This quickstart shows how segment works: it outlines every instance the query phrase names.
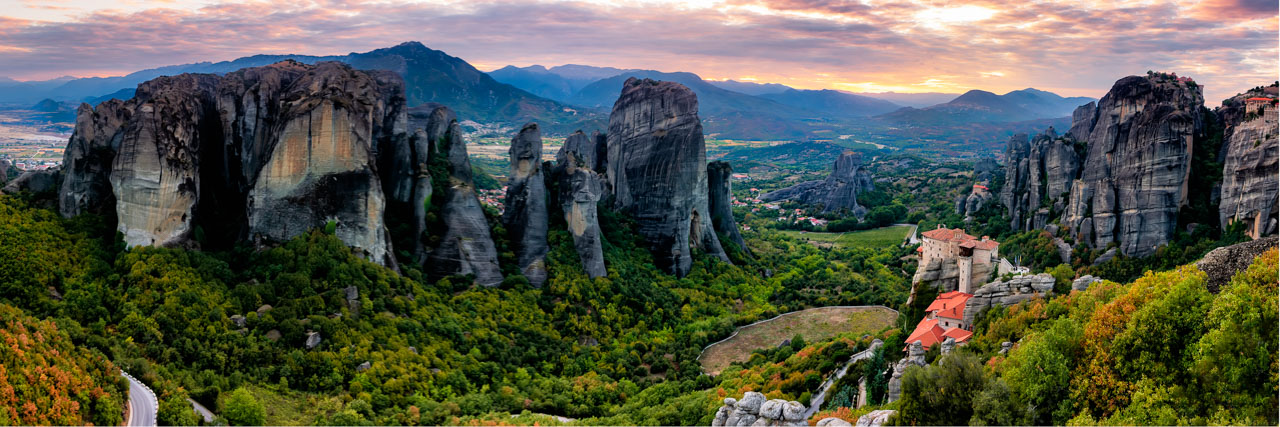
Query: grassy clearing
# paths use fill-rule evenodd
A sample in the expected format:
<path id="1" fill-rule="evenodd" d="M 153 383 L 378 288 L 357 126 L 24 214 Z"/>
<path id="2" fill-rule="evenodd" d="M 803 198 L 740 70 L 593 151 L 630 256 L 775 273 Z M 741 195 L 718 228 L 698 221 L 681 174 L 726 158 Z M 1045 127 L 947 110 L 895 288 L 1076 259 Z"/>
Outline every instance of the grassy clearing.
<path id="1" fill-rule="evenodd" d="M 283 393 L 266 387 L 247 385 L 245 386 L 264 407 L 266 411 L 265 425 L 278 426 L 294 426 L 317 425 L 343 408 L 344 403 L 337 397 L 291 391 Z"/>
<path id="2" fill-rule="evenodd" d="M 745 362 L 753 350 L 774 347 L 797 334 L 801 334 L 807 342 L 823 341 L 845 332 L 860 332 L 871 333 L 892 325 L 897 315 L 895 311 L 879 307 L 819 307 L 786 314 L 780 317 L 760 323 L 739 328 L 736 335 L 725 341 L 711 346 L 704 351 L 699 359 L 705 372 L 715 375 L 733 362 Z"/>
<path id="3" fill-rule="evenodd" d="M 805 240 L 820 246 L 828 245 L 874 247 L 883 247 L 901 244 L 907 236 L 912 226 L 900 225 L 891 226 L 868 230 L 855 231 L 840 233 L 816 232 L 806 232 L 787 230 L 782 232 L 791 237 L 801 240 Z"/>

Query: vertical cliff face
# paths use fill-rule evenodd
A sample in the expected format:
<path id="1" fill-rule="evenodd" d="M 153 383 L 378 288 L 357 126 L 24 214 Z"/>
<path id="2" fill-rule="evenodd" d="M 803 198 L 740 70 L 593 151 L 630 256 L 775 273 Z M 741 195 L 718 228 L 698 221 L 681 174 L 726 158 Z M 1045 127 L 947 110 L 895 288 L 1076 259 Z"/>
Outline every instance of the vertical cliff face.
<path id="1" fill-rule="evenodd" d="M 1195 138 L 1203 132 L 1202 113 L 1203 99 L 1200 88 L 1191 83 L 1158 74 L 1145 77 L 1132 76 L 1119 80 L 1100 102 L 1087 142 L 1087 152 L 1079 179 L 1072 184 L 1070 200 L 1065 221 L 1074 234 L 1097 247 L 1104 247 L 1116 241 L 1122 253 L 1131 256 L 1146 256 L 1168 241 L 1176 229 L 1178 209 L 1187 202 L 1186 190 Z M 1084 131 L 1073 126 L 1072 133 Z"/>
<path id="2" fill-rule="evenodd" d="M 548 251 L 547 240 L 548 224 L 547 197 L 541 164 L 542 142 L 541 133 L 536 123 L 529 123 L 513 138 L 509 152 L 511 157 L 502 221 L 506 229 L 517 258 L 518 266 L 533 286 L 538 287 L 545 283 L 547 277 L 546 256 Z"/>
<path id="3" fill-rule="evenodd" d="M 1254 238 L 1277 233 L 1277 199 L 1280 195 L 1276 178 L 1278 162 L 1277 111 L 1273 86 L 1262 90 L 1253 90 L 1232 98 L 1217 113 L 1225 127 L 1223 142 L 1223 177 L 1219 210 L 1220 225 L 1224 228 L 1234 222 L 1243 222 L 1247 234 Z"/>
<path id="4" fill-rule="evenodd" d="M 268 66 L 245 69 L 222 76 L 194 74 L 158 78 L 140 85 L 133 100 L 104 102 L 97 109 L 81 108 L 75 135 L 69 143 L 66 162 L 72 171 L 61 182 L 60 209 L 64 215 L 111 208 L 113 198 L 120 229 L 129 245 L 168 245 L 227 244 L 249 236 L 260 242 L 282 241 L 333 222 L 336 235 L 349 245 L 362 249 L 370 260 L 395 266 L 383 219 L 385 200 L 374 159 L 377 142 L 405 139 L 403 85 L 393 73 L 358 72 L 336 62 L 308 65 L 287 61 Z"/>
<path id="5" fill-rule="evenodd" d="M 745 242 L 741 235 L 733 215 L 731 202 L 732 198 L 731 180 L 732 170 L 731 166 L 728 162 L 716 161 L 708 164 L 709 205 L 713 221 L 714 230 L 721 236 L 736 245 L 739 251 L 747 251 Z"/>
<path id="6" fill-rule="evenodd" d="M 688 88 L 676 83 L 631 78 L 627 80 L 610 116 L 607 149 L 607 177 L 613 192 L 615 208 L 635 218 L 659 268 L 680 276 L 687 274 L 691 264 L 691 248 L 699 248 L 711 255 L 728 261 L 713 231 L 709 209 L 705 149 L 696 96 Z"/>
<path id="7" fill-rule="evenodd" d="M 462 133 L 455 114 L 446 107 L 439 107 L 432 112 L 425 132 L 432 143 L 430 156 L 435 163 L 439 159 L 445 164 L 444 179 L 448 184 L 442 188 L 435 188 L 433 196 L 442 198 L 439 214 L 442 222 L 442 235 L 428 257 L 425 269 L 433 279 L 460 274 L 475 274 L 475 283 L 485 286 L 498 286 L 503 280 L 497 261 L 497 253 L 484 212 L 477 197 L 470 163 Z"/>
<path id="8" fill-rule="evenodd" d="M 132 105 L 116 99 L 112 99 L 99 104 L 96 108 L 83 103 L 78 109 L 75 128 L 64 154 L 63 168 L 64 178 L 59 191 L 60 214 L 68 218 L 84 212 L 101 213 L 114 209 L 115 199 L 110 186 L 109 178 L 116 153 L 123 138 L 124 125 L 133 115 Z"/>
<path id="9" fill-rule="evenodd" d="M 1060 137 L 1052 127 L 1030 139 L 1024 134 L 1014 135 L 1007 149 L 1006 181 L 1000 197 L 1008 210 L 1012 228 L 1016 230 L 1027 230 L 1043 228 L 1049 217 L 1065 210 L 1072 182 L 1076 179 L 1080 169 L 1080 160 L 1076 148 L 1080 143 L 1069 134 Z"/>
<path id="10" fill-rule="evenodd" d="M 558 162 L 556 169 L 558 176 L 560 193 L 558 197 L 570 233 L 573 237 L 575 249 L 585 271 L 589 277 L 594 278 L 607 275 L 602 246 L 602 237 L 598 219 L 597 207 L 604 193 L 604 176 L 586 168 L 586 156 L 580 157 L 578 152 L 562 148 L 563 161 Z"/>
<path id="11" fill-rule="evenodd" d="M 134 99 L 135 111 L 125 130 L 109 176 L 113 194 L 117 197 L 118 228 L 128 245 L 181 245 L 188 242 L 194 229 L 195 212 L 200 193 L 200 152 L 203 141 L 221 141 L 221 129 L 217 123 L 214 97 L 219 78 L 212 75 L 185 74 L 171 77 L 162 77 L 139 85 Z"/>
<path id="12" fill-rule="evenodd" d="M 790 200 L 806 204 L 823 205 L 824 212 L 834 212 L 845 210 L 860 218 L 866 213 L 867 209 L 857 203 L 857 193 L 874 190 L 873 178 L 862 166 L 862 156 L 855 152 L 845 152 L 832 164 L 832 172 L 825 180 L 804 182 L 791 187 L 764 194 L 761 199 L 768 201 Z"/>

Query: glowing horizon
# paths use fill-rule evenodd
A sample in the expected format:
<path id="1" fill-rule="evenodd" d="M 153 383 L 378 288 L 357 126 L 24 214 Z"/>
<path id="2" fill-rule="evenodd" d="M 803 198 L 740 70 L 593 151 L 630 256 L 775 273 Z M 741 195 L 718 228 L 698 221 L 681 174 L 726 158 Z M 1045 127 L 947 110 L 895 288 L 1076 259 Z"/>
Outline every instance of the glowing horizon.
<path id="1" fill-rule="evenodd" d="M 701 0 L 390 1 L 326 0 L 171 0 L 156 2 L 128 0 L 109 5 L 85 0 L 0 0 L 0 76 L 22 80 L 41 80 L 70 75 L 80 77 L 116 76 L 159 66 L 232 59 L 255 54 L 334 55 L 371 50 L 413 40 L 461 58 L 486 71 L 506 66 L 573 64 L 692 72 L 708 79 L 777 83 L 803 89 L 834 89 L 854 92 L 955 93 L 978 89 L 999 93 L 1032 87 L 1068 96 L 1101 97 L 1116 79 L 1153 70 L 1189 75 L 1205 86 L 1207 104 L 1277 78 L 1278 11 L 1276 3 L 1257 0 L 1183 0 L 1132 2 L 1053 0 L 1029 3 L 994 0 L 942 1 Z"/>

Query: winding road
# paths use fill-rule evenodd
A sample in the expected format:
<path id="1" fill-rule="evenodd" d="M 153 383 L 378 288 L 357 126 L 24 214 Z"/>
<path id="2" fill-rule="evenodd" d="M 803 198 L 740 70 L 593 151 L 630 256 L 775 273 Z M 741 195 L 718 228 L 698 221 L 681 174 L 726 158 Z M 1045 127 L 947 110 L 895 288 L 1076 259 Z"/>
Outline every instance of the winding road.
<path id="1" fill-rule="evenodd" d="M 825 381 L 820 386 L 816 394 L 811 397 L 809 406 L 806 410 L 804 416 L 806 420 L 813 416 L 821 407 L 824 402 L 826 393 L 833 384 L 847 374 L 848 369 L 858 361 L 870 358 L 882 344 L 874 342 L 869 348 L 852 356 L 848 362 Z"/>
<path id="2" fill-rule="evenodd" d="M 121 374 L 129 381 L 128 400 L 129 414 L 125 426 L 143 426 L 152 427 L 157 425 L 158 401 L 154 393 L 149 388 L 127 373 L 121 370 Z"/>

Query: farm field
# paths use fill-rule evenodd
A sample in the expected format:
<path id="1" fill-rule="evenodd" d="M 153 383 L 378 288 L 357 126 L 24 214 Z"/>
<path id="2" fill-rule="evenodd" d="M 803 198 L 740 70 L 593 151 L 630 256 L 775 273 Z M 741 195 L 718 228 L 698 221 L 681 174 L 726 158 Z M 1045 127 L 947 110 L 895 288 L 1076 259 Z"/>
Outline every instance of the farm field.
<path id="1" fill-rule="evenodd" d="M 912 227 L 908 225 L 895 225 L 874 229 L 839 233 L 817 232 L 807 232 L 787 230 L 781 232 L 796 239 L 805 240 L 820 246 L 838 245 L 843 246 L 883 247 L 901 244 L 910 231 Z"/>
<path id="2" fill-rule="evenodd" d="M 734 362 L 745 362 L 753 350 L 775 347 L 799 333 L 808 342 L 825 340 L 844 332 L 862 332 L 871 333 L 892 325 L 899 313 L 877 305 L 856 307 L 819 307 L 784 314 L 774 318 L 739 328 L 733 337 L 707 347 L 699 357 L 704 371 L 714 376 Z"/>

